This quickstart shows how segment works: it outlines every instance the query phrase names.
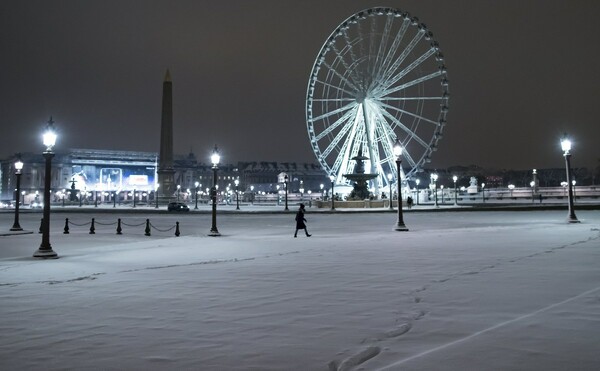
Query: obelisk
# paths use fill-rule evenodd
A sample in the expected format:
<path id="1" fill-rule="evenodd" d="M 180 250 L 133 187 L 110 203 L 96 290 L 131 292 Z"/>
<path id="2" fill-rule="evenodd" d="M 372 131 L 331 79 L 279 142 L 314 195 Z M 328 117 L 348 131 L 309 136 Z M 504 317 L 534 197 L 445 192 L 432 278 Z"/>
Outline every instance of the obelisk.
<path id="1" fill-rule="evenodd" d="M 167 68 L 163 84 L 162 103 L 161 130 L 159 162 L 157 172 L 159 189 L 158 187 L 159 200 L 167 201 L 174 195 L 175 189 L 174 181 L 173 148 L 172 91 L 172 83 L 170 74 Z"/>

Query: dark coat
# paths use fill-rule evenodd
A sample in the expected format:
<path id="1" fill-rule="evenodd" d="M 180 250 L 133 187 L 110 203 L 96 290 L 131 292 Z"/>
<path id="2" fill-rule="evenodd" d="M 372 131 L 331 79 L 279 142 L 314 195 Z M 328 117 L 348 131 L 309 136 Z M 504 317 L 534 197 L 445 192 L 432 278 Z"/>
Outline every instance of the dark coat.
<path id="1" fill-rule="evenodd" d="M 306 229 L 306 226 L 304 222 L 307 220 L 304 217 L 304 209 L 302 208 L 300 208 L 297 213 L 295 218 L 296 222 L 296 229 Z"/>

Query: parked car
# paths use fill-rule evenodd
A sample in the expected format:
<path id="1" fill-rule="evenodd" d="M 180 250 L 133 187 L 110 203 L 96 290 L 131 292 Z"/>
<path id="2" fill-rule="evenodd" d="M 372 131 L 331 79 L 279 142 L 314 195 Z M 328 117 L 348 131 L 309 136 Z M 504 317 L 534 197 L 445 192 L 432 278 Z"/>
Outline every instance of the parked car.
<path id="1" fill-rule="evenodd" d="M 168 204 L 168 211 L 182 211 L 186 212 L 189 211 L 189 207 L 184 203 L 178 202 L 172 202 Z"/>

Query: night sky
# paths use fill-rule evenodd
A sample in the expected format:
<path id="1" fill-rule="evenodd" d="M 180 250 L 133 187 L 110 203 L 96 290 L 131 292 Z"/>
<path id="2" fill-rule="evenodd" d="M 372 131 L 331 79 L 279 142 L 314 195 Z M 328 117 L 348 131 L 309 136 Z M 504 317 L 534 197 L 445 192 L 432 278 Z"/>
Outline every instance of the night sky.
<path id="1" fill-rule="evenodd" d="M 412 13 L 429 27 L 444 53 L 451 93 L 447 128 L 429 167 L 477 164 L 485 167 L 522 169 L 564 166 L 558 139 L 567 131 L 574 141 L 572 164 L 576 167 L 596 167 L 600 158 L 599 88 L 600 76 L 600 1 L 481 1 L 381 1 L 282 1 L 245 0 L 235 1 L 4 1 L 0 3 L 0 97 L 1 159 L 18 152 L 42 151 L 41 134 L 45 121 L 52 115 L 60 135 L 56 149 L 78 148 L 159 151 L 162 83 L 167 67 L 173 79 L 175 154 L 187 154 L 191 149 L 200 161 L 208 162 L 213 145 L 219 145 L 224 162 L 251 161 L 280 161 L 317 162 L 308 141 L 305 118 L 306 87 L 315 57 L 330 33 L 346 18 L 360 10 L 375 6 L 394 7 Z"/>

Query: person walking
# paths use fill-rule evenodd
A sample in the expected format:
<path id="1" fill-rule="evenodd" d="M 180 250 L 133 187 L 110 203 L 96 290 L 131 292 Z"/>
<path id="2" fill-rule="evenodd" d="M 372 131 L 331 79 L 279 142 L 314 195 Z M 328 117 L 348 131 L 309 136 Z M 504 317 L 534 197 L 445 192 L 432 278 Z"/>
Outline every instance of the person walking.
<path id="1" fill-rule="evenodd" d="M 298 230 L 303 229 L 304 229 L 306 236 L 309 237 L 312 235 L 308 233 L 307 228 L 305 223 L 306 219 L 304 218 L 305 206 L 304 204 L 300 204 L 300 206 L 295 218 L 296 224 L 296 228 L 294 236 L 295 239 L 297 236 Z"/>

